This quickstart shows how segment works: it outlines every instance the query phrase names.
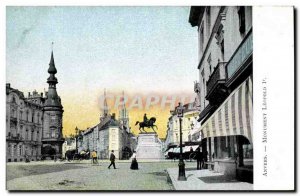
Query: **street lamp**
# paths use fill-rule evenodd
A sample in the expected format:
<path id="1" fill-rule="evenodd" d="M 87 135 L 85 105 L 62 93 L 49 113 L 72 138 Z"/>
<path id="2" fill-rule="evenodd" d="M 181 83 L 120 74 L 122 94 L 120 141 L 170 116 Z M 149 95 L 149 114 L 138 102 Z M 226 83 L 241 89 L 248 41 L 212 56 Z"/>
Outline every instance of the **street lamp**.
<path id="1" fill-rule="evenodd" d="M 177 115 L 177 116 L 179 119 L 180 136 L 180 151 L 179 162 L 178 167 L 179 165 L 179 170 L 178 181 L 185 181 L 187 180 L 185 174 L 185 165 L 183 160 L 182 145 L 182 119 L 183 115 L 184 107 L 183 108 L 181 104 L 180 101 L 176 111 Z"/>

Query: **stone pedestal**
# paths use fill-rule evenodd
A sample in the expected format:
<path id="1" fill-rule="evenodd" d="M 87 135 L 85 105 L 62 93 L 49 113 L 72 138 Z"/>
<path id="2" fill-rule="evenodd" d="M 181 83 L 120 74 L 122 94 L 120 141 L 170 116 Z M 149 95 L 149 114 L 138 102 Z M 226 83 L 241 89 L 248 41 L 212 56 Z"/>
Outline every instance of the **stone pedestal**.
<path id="1" fill-rule="evenodd" d="M 159 139 L 158 140 L 158 135 L 155 133 L 140 133 L 138 136 L 138 142 L 136 150 L 136 156 L 137 160 L 145 159 L 158 160 L 163 158 L 162 153 L 162 145 Z"/>

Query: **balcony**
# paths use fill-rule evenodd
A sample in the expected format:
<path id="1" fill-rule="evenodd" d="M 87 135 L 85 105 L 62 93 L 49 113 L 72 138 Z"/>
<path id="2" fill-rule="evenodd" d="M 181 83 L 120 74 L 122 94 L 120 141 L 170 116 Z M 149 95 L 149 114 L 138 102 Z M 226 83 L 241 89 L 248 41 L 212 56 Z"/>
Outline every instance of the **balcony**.
<path id="1" fill-rule="evenodd" d="M 202 121 L 201 125 L 202 124 L 205 122 L 201 120 L 205 119 L 203 118 L 207 119 L 210 115 L 214 111 L 215 107 L 209 104 L 209 105 L 206 106 L 204 110 L 202 110 L 199 116 L 198 122 Z"/>
<path id="2" fill-rule="evenodd" d="M 227 82 L 227 86 L 229 86 L 244 73 L 247 69 L 248 68 L 252 67 L 252 61 L 253 45 L 253 41 L 252 30 L 250 30 L 247 34 L 244 39 L 234 53 L 228 62 L 226 66 L 226 71 L 228 80 Z"/>
<path id="3" fill-rule="evenodd" d="M 19 133 L 15 135 L 13 135 L 10 133 L 8 133 L 8 136 L 6 138 L 7 141 L 11 141 L 18 142 L 22 141 L 22 138 L 20 134 Z"/>
<path id="4" fill-rule="evenodd" d="M 200 94 L 200 83 L 196 81 L 195 83 L 194 81 L 194 92 L 198 94 L 199 92 Z"/>
<path id="5" fill-rule="evenodd" d="M 220 103 L 226 98 L 228 94 L 227 89 L 225 85 L 226 81 L 226 75 L 225 68 L 226 62 L 219 62 L 218 64 L 211 75 L 208 81 L 207 82 L 207 94 L 205 98 L 209 101 L 210 105 L 216 105 Z"/>

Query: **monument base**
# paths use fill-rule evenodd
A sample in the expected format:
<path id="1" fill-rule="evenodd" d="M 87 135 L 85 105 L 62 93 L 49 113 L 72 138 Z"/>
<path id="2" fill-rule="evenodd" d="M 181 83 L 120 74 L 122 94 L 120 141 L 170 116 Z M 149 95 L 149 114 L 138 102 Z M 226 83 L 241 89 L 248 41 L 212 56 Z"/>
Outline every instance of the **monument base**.
<path id="1" fill-rule="evenodd" d="M 136 150 L 136 156 L 137 160 L 141 159 L 154 160 L 162 159 L 163 158 L 162 153 L 162 145 L 158 137 L 157 133 L 140 133 L 138 136 L 138 142 Z"/>

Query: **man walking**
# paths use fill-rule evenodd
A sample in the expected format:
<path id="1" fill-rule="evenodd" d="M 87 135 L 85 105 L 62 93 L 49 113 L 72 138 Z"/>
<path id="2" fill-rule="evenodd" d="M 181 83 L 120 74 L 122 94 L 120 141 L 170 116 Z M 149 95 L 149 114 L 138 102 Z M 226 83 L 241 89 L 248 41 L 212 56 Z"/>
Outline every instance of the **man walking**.
<path id="1" fill-rule="evenodd" d="M 110 159 L 111 163 L 110 164 L 108 167 L 109 170 L 110 168 L 113 164 L 114 169 L 116 169 L 115 164 L 115 159 L 114 150 L 112 150 L 110 155 Z"/>

